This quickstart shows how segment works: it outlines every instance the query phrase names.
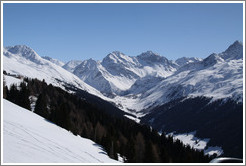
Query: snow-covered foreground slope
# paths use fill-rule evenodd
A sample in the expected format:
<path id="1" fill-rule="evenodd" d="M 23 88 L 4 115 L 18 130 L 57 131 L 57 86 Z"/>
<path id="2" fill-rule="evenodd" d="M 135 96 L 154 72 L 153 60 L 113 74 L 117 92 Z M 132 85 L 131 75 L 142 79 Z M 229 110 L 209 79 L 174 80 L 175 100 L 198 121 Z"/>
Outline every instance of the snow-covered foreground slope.
<path id="1" fill-rule="evenodd" d="M 92 141 L 73 134 L 49 122 L 43 118 L 4 99 L 3 100 L 3 163 L 113 163 L 118 162 L 109 158 L 101 147 Z"/>

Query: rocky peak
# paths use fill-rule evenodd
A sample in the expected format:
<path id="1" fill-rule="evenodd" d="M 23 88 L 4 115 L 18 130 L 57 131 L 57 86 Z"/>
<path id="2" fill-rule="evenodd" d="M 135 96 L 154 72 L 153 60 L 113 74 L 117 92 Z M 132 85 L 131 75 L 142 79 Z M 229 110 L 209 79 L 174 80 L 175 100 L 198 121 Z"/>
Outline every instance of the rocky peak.
<path id="1" fill-rule="evenodd" d="M 242 59 L 243 57 L 243 44 L 241 42 L 237 41 L 236 41 L 226 49 L 227 50 L 223 52 L 221 56 L 222 58 L 226 60 L 229 59 Z"/>

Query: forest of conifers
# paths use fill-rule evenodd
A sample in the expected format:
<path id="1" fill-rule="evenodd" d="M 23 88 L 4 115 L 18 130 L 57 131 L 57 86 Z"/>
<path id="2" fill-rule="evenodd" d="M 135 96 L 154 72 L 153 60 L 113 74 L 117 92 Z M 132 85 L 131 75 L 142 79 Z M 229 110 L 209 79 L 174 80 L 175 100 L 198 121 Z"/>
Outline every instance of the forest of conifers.
<path id="1" fill-rule="evenodd" d="M 4 85 L 3 94 L 4 98 L 16 104 L 29 110 L 31 110 L 31 105 L 30 96 L 36 96 L 37 99 L 34 111 L 37 114 L 65 129 L 71 131 L 74 135 L 78 135 L 92 140 L 103 147 L 110 157 L 117 160 L 119 153 L 125 162 L 132 163 L 146 163 L 158 162 L 193 163 L 208 162 L 214 157 L 205 156 L 203 151 L 197 151 L 188 146 L 183 145 L 179 140 L 173 141 L 173 137 L 166 137 L 165 134 L 160 135 L 159 133 L 147 125 L 139 124 L 122 116 L 123 114 L 118 112 L 112 113 L 114 106 L 109 103 L 104 101 L 99 104 L 93 103 L 93 101 L 98 100 L 96 97 L 86 92 L 80 92 L 80 94 L 69 93 L 60 88 L 49 85 L 44 80 L 42 81 L 35 79 L 24 78 L 24 80 L 17 88 L 17 85 L 12 85 L 8 90 L 8 87 Z"/>

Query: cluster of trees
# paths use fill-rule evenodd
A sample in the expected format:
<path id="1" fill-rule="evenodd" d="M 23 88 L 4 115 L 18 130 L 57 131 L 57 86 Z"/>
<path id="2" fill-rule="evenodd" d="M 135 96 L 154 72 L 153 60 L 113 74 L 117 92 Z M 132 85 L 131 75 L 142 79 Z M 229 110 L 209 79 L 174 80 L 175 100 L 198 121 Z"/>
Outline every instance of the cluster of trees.
<path id="1" fill-rule="evenodd" d="M 218 100 L 211 102 L 211 98 L 201 97 L 196 97 L 183 100 L 185 99 L 183 98 L 172 101 L 152 110 L 151 113 L 142 118 L 142 123 L 149 124 L 153 127 L 159 130 L 170 132 L 175 131 L 181 133 L 196 131 L 196 136 L 203 138 L 210 138 L 208 145 L 211 146 L 218 146 L 222 147 L 224 153 L 223 156 L 227 156 L 239 158 L 243 158 L 243 103 L 239 103 L 230 99 L 226 100 Z M 149 123 L 151 119 L 155 119 L 154 123 L 152 124 Z"/>
<path id="2" fill-rule="evenodd" d="M 28 99 L 23 91 L 28 90 L 28 95 L 36 96 L 37 98 L 36 104 L 34 112 L 62 127 L 72 132 L 73 134 L 88 138 L 94 141 L 102 146 L 111 158 L 118 159 L 119 153 L 123 158 L 125 162 L 150 162 L 209 162 L 212 158 L 204 155 L 203 151 L 197 151 L 188 146 L 183 145 L 180 141 L 173 141 L 172 137 L 167 137 L 164 135 L 159 135 L 158 132 L 146 125 L 138 124 L 122 116 L 120 117 L 116 115 L 107 113 L 106 107 L 100 106 L 90 102 L 86 98 L 82 98 L 77 95 L 69 93 L 57 87 L 52 86 L 51 84 L 47 85 L 44 80 L 40 81 L 36 79 L 30 79 L 24 78 L 25 82 L 21 83 L 20 88 L 13 85 L 11 87 L 7 94 L 7 99 L 17 104 L 21 105 L 20 101 L 12 98 L 14 93 L 18 94 L 17 96 Z M 13 93 L 11 89 L 16 89 Z"/>
<path id="3" fill-rule="evenodd" d="M 9 90 L 5 84 L 3 87 L 3 97 L 8 100 L 20 106 L 29 110 L 31 110 L 30 105 L 30 99 L 29 101 L 30 92 L 25 82 L 21 82 L 19 86 L 15 85 L 17 84 L 12 84 Z"/>

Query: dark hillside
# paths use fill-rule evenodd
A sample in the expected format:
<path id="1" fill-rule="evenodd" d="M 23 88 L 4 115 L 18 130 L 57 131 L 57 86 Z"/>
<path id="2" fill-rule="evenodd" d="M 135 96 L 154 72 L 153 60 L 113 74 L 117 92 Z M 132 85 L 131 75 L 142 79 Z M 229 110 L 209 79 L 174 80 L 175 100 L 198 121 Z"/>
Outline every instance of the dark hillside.
<path id="1" fill-rule="evenodd" d="M 243 158 L 243 107 L 242 103 L 237 103 L 231 100 L 224 101 L 220 100 L 215 101 L 210 103 L 211 99 L 203 97 L 195 97 L 197 98 L 182 99 L 178 99 L 174 101 L 170 102 L 152 110 L 152 112 L 144 117 L 140 122 L 151 125 L 154 128 L 159 131 L 163 131 L 167 133 L 175 131 L 178 133 L 184 133 L 193 131 L 197 131 L 197 136 L 201 138 L 210 138 L 209 145 L 216 146 L 221 146 L 224 151 L 224 156 L 236 157 Z"/>

